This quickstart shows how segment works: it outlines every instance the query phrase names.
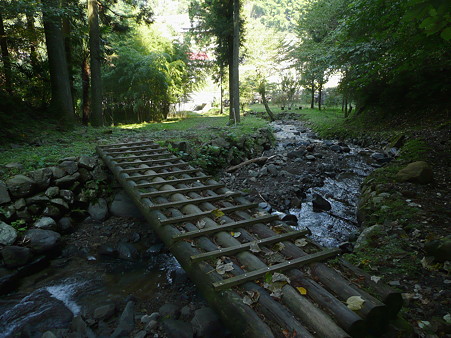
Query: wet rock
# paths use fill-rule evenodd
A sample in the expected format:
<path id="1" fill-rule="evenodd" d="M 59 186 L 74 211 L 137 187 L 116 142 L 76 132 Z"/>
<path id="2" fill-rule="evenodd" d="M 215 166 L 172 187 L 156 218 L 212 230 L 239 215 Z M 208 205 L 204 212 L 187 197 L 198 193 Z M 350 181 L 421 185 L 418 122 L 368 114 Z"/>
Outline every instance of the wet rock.
<path id="1" fill-rule="evenodd" d="M 114 314 L 115 310 L 115 305 L 113 304 L 108 304 L 96 308 L 94 311 L 93 318 L 96 320 L 107 320 Z"/>
<path id="2" fill-rule="evenodd" d="M 305 150 L 295 150 L 297 151 L 292 151 L 287 153 L 287 156 L 289 159 L 300 158 L 304 156 L 306 152 Z"/>
<path id="3" fill-rule="evenodd" d="M 63 217 L 57 222 L 59 232 L 64 233 L 69 233 L 73 231 L 74 229 L 73 220 L 69 217 Z"/>
<path id="4" fill-rule="evenodd" d="M 134 338 L 145 338 L 147 336 L 147 332 L 144 330 L 142 330 L 138 332 L 134 335 Z"/>
<path id="5" fill-rule="evenodd" d="M 65 176 L 65 172 L 62 168 L 56 167 L 49 167 L 49 168 L 52 172 L 52 174 L 55 179 L 59 179 Z"/>
<path id="6" fill-rule="evenodd" d="M 72 312 L 65 306 L 63 302 L 55 298 L 45 289 L 40 289 L 35 291 L 27 297 L 27 301 L 19 303 L 14 307 L 14 311 L 9 311 L 3 314 L 2 318 L 2 322 L 16 324 L 6 336 L 11 337 L 23 336 L 24 337 L 40 337 L 30 333 L 44 332 L 49 330 L 53 330 L 67 328 L 71 323 L 73 316 Z M 25 317 L 27 320 L 20 320 Z"/>
<path id="7" fill-rule="evenodd" d="M 107 175 L 105 171 L 103 170 L 102 169 L 100 165 L 97 165 L 93 170 L 91 173 L 93 180 L 95 180 L 101 182 L 106 181 L 107 177 Z"/>
<path id="8" fill-rule="evenodd" d="M 32 195 L 36 188 L 36 183 L 30 178 L 26 176 L 22 175 L 16 175 L 5 182 L 12 197 L 16 198 L 25 197 Z"/>
<path id="9" fill-rule="evenodd" d="M 139 254 L 137 250 L 132 244 L 124 242 L 120 242 L 117 247 L 117 250 L 119 258 L 126 260 L 132 261 L 138 258 Z"/>
<path id="10" fill-rule="evenodd" d="M 432 169 L 427 162 L 421 161 L 416 161 L 418 162 L 413 162 L 409 164 L 404 168 L 399 171 L 396 175 L 396 179 L 400 182 L 409 182 L 416 183 L 425 184 L 433 182 L 434 178 Z"/>
<path id="11" fill-rule="evenodd" d="M 379 163 L 386 163 L 390 161 L 391 159 L 387 157 L 384 153 L 380 153 L 376 152 L 377 153 L 373 153 L 370 157 L 374 160 Z"/>
<path id="12" fill-rule="evenodd" d="M 57 226 L 57 225 L 54 219 L 50 217 L 43 217 L 34 223 L 34 227 L 37 228 L 47 230 L 55 230 Z"/>
<path id="13" fill-rule="evenodd" d="M 342 151 L 341 145 L 340 147 L 338 144 L 334 144 L 330 146 L 329 149 L 335 152 L 339 153 L 343 152 Z"/>
<path id="14" fill-rule="evenodd" d="M 41 253 L 56 248 L 60 243 L 61 235 L 54 231 L 50 230 L 34 229 L 29 229 L 25 234 L 25 240 L 28 241 L 29 245 L 34 252 Z"/>
<path id="15" fill-rule="evenodd" d="M 185 321 L 189 320 L 192 316 L 193 313 L 191 307 L 189 305 L 185 305 L 187 306 L 182 307 L 180 311 L 180 319 Z"/>
<path id="16" fill-rule="evenodd" d="M 159 312 L 161 317 L 165 319 L 169 318 L 174 319 L 178 319 L 180 315 L 180 309 L 177 305 L 168 303 L 161 306 L 158 312 Z"/>
<path id="17" fill-rule="evenodd" d="M 91 174 L 88 170 L 84 168 L 80 168 L 78 171 L 78 172 L 80 175 L 80 181 L 84 183 L 92 179 L 92 175 Z"/>
<path id="18" fill-rule="evenodd" d="M 269 173 L 273 176 L 277 176 L 279 173 L 280 168 L 277 166 L 273 164 L 270 164 L 267 166 L 266 167 Z"/>
<path id="19" fill-rule="evenodd" d="M 328 211 L 332 209 L 330 202 L 329 202 L 324 198 L 320 195 L 314 192 L 312 201 L 313 207 L 313 211 L 316 212 Z"/>
<path id="20" fill-rule="evenodd" d="M 310 161 L 312 161 L 316 160 L 316 157 L 315 156 L 308 154 L 310 155 L 306 155 L 305 158 Z"/>
<path id="21" fill-rule="evenodd" d="M 46 333 L 45 331 L 41 337 L 42 338 L 57 338 L 57 336 L 51 331 L 46 331 Z"/>
<path id="22" fill-rule="evenodd" d="M 297 224 L 298 220 L 297 216 L 296 216 L 292 214 L 285 214 L 282 218 L 281 220 L 285 222 L 293 222 Z"/>
<path id="23" fill-rule="evenodd" d="M 68 210 L 69 208 L 68 204 L 61 198 L 53 198 L 55 199 L 51 199 L 50 202 L 57 207 L 62 210 Z"/>
<path id="24" fill-rule="evenodd" d="M 60 189 L 59 196 L 61 196 L 64 201 L 70 204 L 72 204 L 74 201 L 74 193 L 70 190 L 63 190 L 65 189 L 61 190 Z"/>
<path id="25" fill-rule="evenodd" d="M 0 244 L 5 246 L 13 244 L 17 238 L 17 231 L 11 226 L 5 223 L 0 221 Z"/>
<path id="26" fill-rule="evenodd" d="M 2 204 L 9 203 L 11 200 L 6 184 L 2 181 L 0 181 L 0 205 Z"/>
<path id="27" fill-rule="evenodd" d="M 53 217 L 51 218 L 57 219 L 61 217 L 62 213 L 59 208 L 54 205 L 49 205 L 44 209 L 43 214 L 44 216 Z"/>
<path id="28" fill-rule="evenodd" d="M 24 198 L 23 198 L 16 200 L 16 202 L 14 204 L 14 208 L 17 210 L 21 210 L 25 208 L 27 204 Z"/>
<path id="29" fill-rule="evenodd" d="M 115 195 L 113 200 L 110 206 L 110 211 L 112 215 L 122 217 L 129 217 L 141 219 L 145 219 L 144 218 L 139 210 L 136 206 L 124 191 L 120 191 Z"/>
<path id="30" fill-rule="evenodd" d="M 92 331 L 80 315 L 74 316 L 71 325 L 71 330 L 76 333 L 79 337 L 89 337 L 87 338 L 95 337 L 94 333 Z"/>
<path id="31" fill-rule="evenodd" d="M 134 310 L 135 302 L 131 301 L 128 301 L 125 308 L 120 317 L 118 326 L 114 332 L 112 336 L 112 337 L 116 337 L 127 336 L 132 332 L 135 326 L 135 319 Z"/>
<path id="32" fill-rule="evenodd" d="M 29 261 L 32 256 L 31 251 L 29 248 L 17 246 L 5 246 L 1 252 L 4 262 L 7 267 L 12 268 L 21 266 L 25 265 Z"/>
<path id="33" fill-rule="evenodd" d="M 41 206 L 46 204 L 49 202 L 49 198 L 45 195 L 41 193 L 34 196 L 30 197 L 26 199 L 26 203 L 29 205 L 35 204 Z"/>
<path id="34" fill-rule="evenodd" d="M 339 244 L 338 248 L 341 250 L 342 254 L 347 253 L 352 253 L 353 251 L 354 245 L 352 243 L 348 242 L 344 242 Z"/>
<path id="35" fill-rule="evenodd" d="M 79 179 L 80 175 L 78 172 L 74 173 L 75 174 L 65 176 L 56 180 L 55 183 L 57 187 L 64 188 L 69 187 L 73 184 Z"/>
<path id="36" fill-rule="evenodd" d="M 193 329 L 191 324 L 179 320 L 167 319 L 162 322 L 162 328 L 169 338 L 192 338 L 193 336 Z"/>
<path id="37" fill-rule="evenodd" d="M 111 245 L 105 244 L 103 244 L 98 247 L 98 254 L 106 256 L 117 257 L 118 253 L 118 251 Z"/>
<path id="38" fill-rule="evenodd" d="M 146 332 L 149 332 L 156 328 L 158 326 L 158 322 L 155 320 L 150 320 L 146 326 L 145 328 Z"/>
<path id="39" fill-rule="evenodd" d="M 44 190 L 48 188 L 53 177 L 53 174 L 51 169 L 47 168 L 43 168 L 41 169 L 35 170 L 31 172 L 28 174 L 35 182 L 37 186 L 40 191 Z"/>
<path id="40" fill-rule="evenodd" d="M 259 172 L 259 176 L 264 176 L 268 174 L 268 169 L 266 166 L 262 168 Z"/>
<path id="41" fill-rule="evenodd" d="M 220 321 L 218 316 L 212 309 L 207 307 L 203 307 L 203 308 L 196 310 L 193 318 L 191 322 L 193 329 L 195 335 L 199 337 L 213 338 L 220 337 L 224 337 L 225 330 Z"/>
<path id="42" fill-rule="evenodd" d="M 162 252 L 163 248 L 164 248 L 164 244 L 162 243 L 158 243 L 151 245 L 146 251 L 146 255 L 155 255 L 161 252 Z"/>
<path id="43" fill-rule="evenodd" d="M 378 224 L 365 228 L 359 236 L 354 246 L 354 250 L 358 250 L 372 244 L 374 236 L 379 236 L 380 232 L 382 232 L 384 228 L 382 225 Z"/>
<path id="44" fill-rule="evenodd" d="M 102 198 L 99 198 L 97 202 L 93 203 L 90 203 L 89 207 L 88 208 L 88 212 L 89 214 L 94 220 L 101 221 L 105 220 L 108 214 L 108 206 L 106 200 Z"/>
<path id="45" fill-rule="evenodd" d="M 93 170 L 96 164 L 96 158 L 91 156 L 81 155 L 78 161 L 78 166 L 89 170 Z"/>
<path id="46" fill-rule="evenodd" d="M 451 235 L 443 238 L 425 243 L 425 248 L 424 246 L 425 251 L 428 256 L 432 256 L 436 262 L 440 262 L 451 261 Z"/>
<path id="47" fill-rule="evenodd" d="M 260 202 L 258 205 L 258 207 L 268 212 L 271 212 L 272 210 L 272 209 L 271 205 L 265 202 Z"/>
<path id="48" fill-rule="evenodd" d="M 67 160 L 62 162 L 59 164 L 59 167 L 63 169 L 67 174 L 71 175 L 77 172 L 78 170 L 78 166 L 77 162 L 71 160 Z"/>
<path id="49" fill-rule="evenodd" d="M 61 190 L 58 187 L 54 186 L 51 187 L 50 187 L 45 191 L 45 195 L 50 198 L 54 198 L 58 196 L 60 191 Z"/>

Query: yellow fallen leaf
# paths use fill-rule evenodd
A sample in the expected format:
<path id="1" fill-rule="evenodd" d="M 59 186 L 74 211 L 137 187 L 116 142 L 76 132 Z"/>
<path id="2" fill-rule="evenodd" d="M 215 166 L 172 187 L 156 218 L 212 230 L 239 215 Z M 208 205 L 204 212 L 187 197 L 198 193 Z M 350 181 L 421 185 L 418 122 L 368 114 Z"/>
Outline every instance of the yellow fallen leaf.
<path id="1" fill-rule="evenodd" d="M 224 212 L 220 211 L 222 210 L 216 209 L 212 211 L 211 214 L 216 218 L 217 218 L 221 217 L 225 215 Z"/>
<path id="2" fill-rule="evenodd" d="M 296 287 L 296 288 L 301 295 L 305 295 L 307 294 L 307 290 L 303 287 Z"/>
<path id="3" fill-rule="evenodd" d="M 362 309 L 362 307 L 365 301 L 359 296 L 352 296 L 348 298 L 346 302 L 349 309 L 355 311 Z"/>

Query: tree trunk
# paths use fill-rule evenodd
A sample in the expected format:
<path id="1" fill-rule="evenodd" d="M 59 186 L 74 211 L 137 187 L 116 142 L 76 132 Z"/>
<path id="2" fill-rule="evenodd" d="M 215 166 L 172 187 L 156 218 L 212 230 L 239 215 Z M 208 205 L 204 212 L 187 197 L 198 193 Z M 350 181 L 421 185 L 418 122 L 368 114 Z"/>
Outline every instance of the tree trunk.
<path id="1" fill-rule="evenodd" d="M 37 53 L 36 51 L 38 43 L 37 42 L 35 25 L 34 24 L 34 19 L 33 15 L 29 12 L 27 11 L 26 13 L 27 29 L 30 36 L 30 61 L 32 68 L 34 77 L 38 72 L 38 67 L 37 69 L 38 60 Z"/>
<path id="2" fill-rule="evenodd" d="M 8 93 L 12 94 L 12 70 L 10 57 L 9 55 L 7 39 L 6 33 L 4 27 L 3 18 L 0 11 L 0 37 L 1 53 L 2 57 L 4 74 L 5 78 L 5 87 Z"/>
<path id="3" fill-rule="evenodd" d="M 224 113 L 223 108 L 223 96 L 224 92 L 223 87 L 223 74 L 224 70 L 223 67 L 221 67 L 220 72 L 220 114 L 222 115 Z"/>
<path id="4" fill-rule="evenodd" d="M 310 108 L 313 109 L 314 109 L 314 97 L 315 91 L 314 80 L 312 80 L 311 85 L 311 104 Z"/>
<path id="5" fill-rule="evenodd" d="M 89 119 L 89 101 L 90 79 L 90 73 L 88 59 L 88 55 L 87 55 L 83 58 L 81 66 L 82 88 L 82 121 L 83 125 L 88 125 Z"/>
<path id="6" fill-rule="evenodd" d="M 90 59 L 91 81 L 91 110 L 90 121 L 92 126 L 101 126 L 104 124 L 102 108 L 102 95 L 101 72 L 101 63 L 100 40 L 100 32 L 98 14 L 98 6 L 96 0 L 88 0 L 88 12 L 89 34 Z"/>
<path id="7" fill-rule="evenodd" d="M 44 27 L 49 65 L 50 77 L 52 93 L 52 108 L 57 114 L 61 116 L 63 124 L 68 125 L 73 125 L 75 121 L 74 111 L 66 57 L 64 45 L 63 35 L 61 29 L 61 19 L 55 14 L 59 5 L 59 0 L 41 0 L 44 6 L 43 15 Z"/>
<path id="8" fill-rule="evenodd" d="M 233 55 L 232 51 L 229 56 L 228 74 L 229 76 L 228 83 L 229 81 L 229 122 L 231 123 L 235 123 L 235 115 L 233 107 L 234 98 L 234 94 L 233 87 L 234 86 L 233 79 L 233 60 L 232 53 Z"/>
<path id="9" fill-rule="evenodd" d="M 322 80 L 319 84 L 318 93 L 318 106 L 319 110 L 321 110 L 322 102 L 322 91 L 323 85 Z"/>
<path id="10" fill-rule="evenodd" d="M 76 93 L 74 85 L 74 74 L 72 64 L 73 60 L 72 59 L 72 54 L 71 27 L 71 23 L 68 15 L 63 16 L 62 25 L 66 58 L 68 67 L 68 71 L 71 91 L 74 109 L 75 109 L 75 95 Z M 68 5 L 69 0 L 62 0 L 62 6 L 67 9 Z"/>
<path id="11" fill-rule="evenodd" d="M 266 111 L 269 116 L 271 121 L 275 121 L 275 118 L 272 112 L 269 107 L 266 97 L 266 93 L 264 89 L 260 94 L 262 96 L 262 100 Z"/>
<path id="12" fill-rule="evenodd" d="M 233 85 L 232 89 L 233 93 L 233 103 L 231 102 L 232 107 L 233 105 L 234 118 L 235 122 L 240 123 L 240 110 L 239 87 L 239 59 L 240 37 L 240 5 L 239 0 L 233 0 L 233 23 L 234 27 L 233 36 L 233 51 L 232 49 L 233 57 L 232 69 L 233 81 Z"/>

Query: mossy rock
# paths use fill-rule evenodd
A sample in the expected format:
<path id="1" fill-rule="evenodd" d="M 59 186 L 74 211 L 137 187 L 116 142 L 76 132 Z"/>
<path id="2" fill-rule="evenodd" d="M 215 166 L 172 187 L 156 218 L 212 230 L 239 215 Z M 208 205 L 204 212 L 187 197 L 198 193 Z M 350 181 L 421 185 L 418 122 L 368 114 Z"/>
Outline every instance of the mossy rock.
<path id="1" fill-rule="evenodd" d="M 396 179 L 400 182 L 410 182 L 414 183 L 425 184 L 433 182 L 434 178 L 433 177 L 433 173 L 432 169 L 427 162 L 421 161 L 413 162 L 402 169 L 396 174 Z"/>

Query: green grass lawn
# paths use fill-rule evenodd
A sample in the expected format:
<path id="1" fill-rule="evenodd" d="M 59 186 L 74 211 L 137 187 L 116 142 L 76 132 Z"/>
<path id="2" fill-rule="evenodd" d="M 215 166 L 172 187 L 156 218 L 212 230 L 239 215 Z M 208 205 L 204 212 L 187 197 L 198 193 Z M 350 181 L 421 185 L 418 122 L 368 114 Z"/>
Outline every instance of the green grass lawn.
<path id="1" fill-rule="evenodd" d="M 190 141 L 194 143 L 202 143 L 221 133 L 233 133 L 238 136 L 251 133 L 257 129 L 266 126 L 268 122 L 262 119 L 251 116 L 243 117 L 241 123 L 235 126 L 227 126 L 228 115 L 200 114 L 193 113 L 183 118 L 174 118 L 158 123 L 146 123 L 97 128 L 78 126 L 72 130 L 63 132 L 48 124 L 41 124 L 32 132 L 28 131 L 27 135 L 23 134 L 23 141 L 14 145 L 6 143 L 1 150 L 0 165 L 0 179 L 4 179 L 18 173 L 56 164 L 60 160 L 67 157 L 79 156 L 83 154 L 93 154 L 97 144 L 102 143 L 114 142 L 113 140 L 123 138 L 146 138 L 158 141 Z M 4 168 L 6 164 L 15 162 L 25 166 L 22 170 Z"/>

